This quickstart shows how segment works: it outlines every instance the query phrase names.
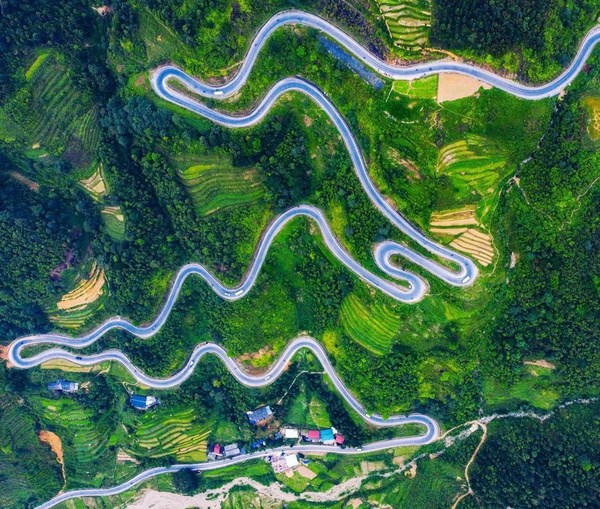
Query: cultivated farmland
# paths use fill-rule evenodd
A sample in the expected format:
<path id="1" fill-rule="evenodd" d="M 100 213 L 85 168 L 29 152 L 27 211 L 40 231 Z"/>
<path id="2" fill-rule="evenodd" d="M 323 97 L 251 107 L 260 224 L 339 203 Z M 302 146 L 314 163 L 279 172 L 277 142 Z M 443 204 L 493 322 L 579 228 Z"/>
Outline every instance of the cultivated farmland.
<path id="1" fill-rule="evenodd" d="M 32 64 L 26 72 L 27 82 L 19 92 L 7 102 L 4 108 L 7 117 L 20 127 L 21 143 L 40 149 L 43 156 L 43 147 L 57 154 L 64 153 L 65 157 L 73 164 L 80 167 L 87 166 L 90 162 L 89 154 L 93 154 L 99 142 L 99 130 L 97 124 L 97 112 L 91 102 L 91 98 L 77 88 L 74 78 L 67 66 L 63 64 L 61 55 L 50 53 L 42 53 Z"/>
<path id="2" fill-rule="evenodd" d="M 114 240 L 121 241 L 125 239 L 125 219 L 120 206 L 106 206 L 101 211 L 103 220 L 105 225 L 106 231 Z"/>
<path id="3" fill-rule="evenodd" d="M 94 262 L 91 267 L 89 277 L 80 280 L 78 284 L 74 289 L 63 296 L 56 306 L 55 312 L 49 317 L 51 321 L 64 328 L 76 328 L 82 325 L 99 310 L 103 307 L 105 299 L 108 293 L 104 271 Z"/>
<path id="4" fill-rule="evenodd" d="M 414 50 L 424 47 L 428 44 L 429 31 L 431 23 L 431 2 L 428 0 L 378 0 L 380 10 L 385 20 L 390 35 L 394 41 L 394 44 L 405 49 Z"/>
<path id="5" fill-rule="evenodd" d="M 201 424 L 197 422 L 193 409 L 182 410 L 178 412 L 159 408 L 154 411 L 142 414 L 137 424 L 131 448 L 127 452 L 135 456 L 158 458 L 169 456 L 173 456 L 180 462 L 198 462 L 206 460 L 207 440 L 211 430 L 211 426 L 205 423 Z"/>
<path id="6" fill-rule="evenodd" d="M 84 188 L 91 196 L 95 201 L 99 201 L 102 197 L 108 194 L 108 191 L 103 173 L 103 169 L 100 163 L 94 170 L 92 174 L 88 178 L 80 180 L 81 184 Z"/>
<path id="7" fill-rule="evenodd" d="M 389 307 L 381 303 L 375 303 L 369 306 L 364 304 L 357 295 L 351 293 L 343 302 L 340 314 L 341 322 L 346 333 L 364 347 L 376 354 L 382 355 L 388 351 L 392 342 L 400 327 L 400 317 L 393 312 Z"/>
<path id="8" fill-rule="evenodd" d="M 400 94 L 405 95 L 411 98 L 420 99 L 436 99 L 438 90 L 438 75 L 407 81 L 394 81 L 392 87 L 394 91 Z"/>
<path id="9" fill-rule="evenodd" d="M 188 167 L 180 172 L 180 177 L 187 188 L 195 205 L 197 212 L 201 215 L 207 215 L 228 207 L 244 204 L 258 200 L 264 193 L 264 189 L 259 180 L 256 170 L 252 168 L 242 168 L 233 166 L 228 159 L 215 156 L 210 157 L 202 157 L 200 163 Z"/>
<path id="10" fill-rule="evenodd" d="M 495 254 L 491 236 L 483 232 L 476 228 L 479 223 L 475 216 L 475 207 L 466 207 L 461 209 L 434 212 L 431 217 L 429 230 L 432 234 L 451 239 L 450 246 L 460 251 L 467 253 L 475 258 L 481 265 L 485 267 L 491 264 Z"/>
<path id="11" fill-rule="evenodd" d="M 446 145 L 439 151 L 435 170 L 439 173 L 450 177 L 453 187 L 455 201 L 459 202 L 465 200 L 472 201 L 472 196 L 477 194 L 483 197 L 493 192 L 497 183 L 502 177 L 502 171 L 506 164 L 506 157 L 499 149 L 484 138 L 472 135 L 468 135 L 465 139 Z"/>
<path id="12" fill-rule="evenodd" d="M 588 115 L 588 131 L 589 135 L 592 140 L 600 140 L 600 97 L 594 96 L 587 96 L 581 101 Z"/>
<path id="13" fill-rule="evenodd" d="M 94 410 L 83 405 L 74 399 L 66 398 L 53 399 L 41 397 L 36 397 L 31 399 L 32 405 L 39 411 L 42 421 L 61 438 L 63 449 L 67 482 L 69 486 L 99 485 L 104 477 L 103 469 L 98 469 L 98 465 L 106 461 L 114 461 L 113 455 L 108 448 L 108 444 L 111 433 L 110 428 Z"/>

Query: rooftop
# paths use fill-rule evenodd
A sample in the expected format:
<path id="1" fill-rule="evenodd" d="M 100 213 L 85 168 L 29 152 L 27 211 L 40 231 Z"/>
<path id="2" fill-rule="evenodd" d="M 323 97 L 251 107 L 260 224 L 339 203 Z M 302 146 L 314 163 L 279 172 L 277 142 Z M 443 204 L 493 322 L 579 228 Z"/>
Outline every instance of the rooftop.
<path id="1" fill-rule="evenodd" d="M 273 414 L 272 410 L 271 410 L 270 406 L 264 406 L 252 411 L 247 412 L 248 418 L 251 424 L 255 425 L 270 418 Z"/>

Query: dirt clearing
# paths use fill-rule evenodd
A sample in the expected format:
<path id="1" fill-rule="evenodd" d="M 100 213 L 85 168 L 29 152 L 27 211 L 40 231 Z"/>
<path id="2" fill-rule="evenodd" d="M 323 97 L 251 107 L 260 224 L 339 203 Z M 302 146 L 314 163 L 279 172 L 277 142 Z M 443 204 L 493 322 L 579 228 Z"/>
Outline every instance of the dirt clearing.
<path id="1" fill-rule="evenodd" d="M 58 309 L 65 310 L 80 308 L 97 300 L 103 293 L 103 288 L 106 281 L 104 272 L 94 261 L 89 278 L 81 281 L 75 289 L 64 295 L 57 305 Z"/>
<path id="2" fill-rule="evenodd" d="M 470 96 L 478 92 L 480 88 L 488 89 L 492 88 L 490 85 L 471 77 L 455 73 L 440 73 L 438 81 L 438 86 L 437 99 L 439 103 L 450 101 Z"/>
<path id="3" fill-rule="evenodd" d="M 552 370 L 556 369 L 556 366 L 548 361 L 547 361 L 543 359 L 539 359 L 541 360 L 529 361 L 524 361 L 524 364 L 548 369 Z"/>
<path id="4" fill-rule="evenodd" d="M 24 185 L 29 189 L 35 192 L 39 192 L 40 185 L 36 182 L 33 181 L 21 174 L 15 171 L 8 172 L 10 176 L 20 183 Z"/>
<path id="5" fill-rule="evenodd" d="M 299 473 L 298 474 L 310 480 L 314 479 L 317 475 L 317 474 L 305 466 L 301 465 L 295 470 Z"/>
<path id="6" fill-rule="evenodd" d="M 66 476 L 64 462 L 64 457 L 61 439 L 55 433 L 45 430 L 39 431 L 39 438 L 41 442 L 49 444 L 52 451 L 56 456 L 58 462 L 61 466 L 62 474 L 64 483 L 66 484 Z"/>

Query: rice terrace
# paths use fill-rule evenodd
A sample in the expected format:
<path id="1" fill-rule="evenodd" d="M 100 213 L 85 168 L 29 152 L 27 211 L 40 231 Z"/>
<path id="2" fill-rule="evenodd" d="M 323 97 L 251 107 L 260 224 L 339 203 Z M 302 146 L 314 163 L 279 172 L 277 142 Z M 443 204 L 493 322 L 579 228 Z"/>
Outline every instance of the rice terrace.
<path id="1" fill-rule="evenodd" d="M 600 301 L 597 297 L 600 278 L 600 6 L 596 0 L 511 1 L 507 0 L 210 0 L 123 0 L 103 5 L 83 0 L 2 2 L 0 25 L 0 345 L 0 507 L 10 509 L 340 508 L 463 509 L 506 507 L 594 508 L 598 500 L 600 383 Z"/>

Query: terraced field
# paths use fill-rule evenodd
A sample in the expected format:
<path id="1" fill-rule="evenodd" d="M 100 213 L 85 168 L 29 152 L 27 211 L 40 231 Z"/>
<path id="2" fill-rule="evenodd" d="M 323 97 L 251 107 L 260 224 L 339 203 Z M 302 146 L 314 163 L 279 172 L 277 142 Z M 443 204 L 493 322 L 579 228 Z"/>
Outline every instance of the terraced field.
<path id="1" fill-rule="evenodd" d="M 74 399 L 64 397 L 56 399 L 40 397 L 34 397 L 31 401 L 48 428 L 53 430 L 61 439 L 63 447 L 67 482 L 69 486 L 94 485 L 99 485 L 106 474 L 98 465 L 103 463 L 116 461 L 113 453 L 107 448 L 111 432 L 104 420 L 108 414 L 98 415 L 92 408 L 88 408 Z"/>
<path id="2" fill-rule="evenodd" d="M 214 157 L 203 157 L 201 163 L 190 166 L 180 172 L 181 179 L 191 196 L 199 215 L 207 215 L 222 209 L 255 201 L 262 197 L 265 192 L 255 169 L 234 167 L 227 158 Z"/>
<path id="3" fill-rule="evenodd" d="M 394 41 L 394 45 L 410 50 L 417 50 L 427 45 L 431 23 L 431 4 L 430 0 L 378 0 L 379 8 L 385 20 L 390 35 Z"/>
<path id="4" fill-rule="evenodd" d="M 101 212 L 107 233 L 115 240 L 120 242 L 124 240 L 126 231 L 125 226 L 125 219 L 120 206 L 114 206 L 108 207 L 109 206 L 103 208 Z"/>
<path id="5" fill-rule="evenodd" d="M 365 306 L 355 294 L 351 294 L 343 302 L 340 314 L 341 322 L 347 334 L 364 347 L 376 354 L 382 355 L 389 351 L 392 341 L 400 328 L 400 317 L 383 304 L 377 303 L 371 306 Z"/>
<path id="6" fill-rule="evenodd" d="M 460 251 L 467 253 L 475 258 L 481 265 L 485 267 L 491 264 L 495 255 L 495 251 L 492 242 L 492 237 L 486 233 L 477 228 L 479 222 L 475 216 L 475 206 L 460 209 L 439 211 L 432 214 L 430 221 L 429 232 L 447 239 L 452 239 L 450 245 Z"/>
<path id="7" fill-rule="evenodd" d="M 207 440 L 211 430 L 211 425 L 197 423 L 193 409 L 188 409 L 177 412 L 169 410 L 157 408 L 156 411 L 148 412 L 143 414 L 137 427 L 131 447 L 127 452 L 134 456 L 157 458 L 172 456 L 176 458 L 178 462 L 198 462 L 206 460 L 207 446 Z"/>
<path id="8" fill-rule="evenodd" d="M 60 56 L 52 53 L 42 53 L 26 71 L 27 85 L 9 101 L 5 110 L 9 118 L 17 124 L 27 135 L 28 140 L 21 140 L 35 147 L 37 143 L 55 153 L 65 153 L 68 159 L 76 166 L 89 164 L 89 155 L 94 153 L 99 140 L 99 129 L 97 123 L 97 112 L 92 103 L 91 99 L 77 88 L 71 71 L 60 60 Z M 89 154 L 84 157 L 83 152 Z"/>
<path id="9" fill-rule="evenodd" d="M 102 164 L 99 164 L 94 170 L 92 174 L 88 178 L 80 180 L 80 183 L 83 187 L 90 195 L 95 201 L 100 201 L 100 199 L 108 194 L 108 190 L 105 179 L 103 173 L 103 169 Z"/>
<path id="10" fill-rule="evenodd" d="M 35 430 L 36 424 L 28 408 L 24 406 L 22 400 L 7 393 L 2 393 L 0 399 L 0 507 L 11 507 L 16 508 L 31 507 L 31 498 L 35 496 L 43 498 L 47 498 L 56 494 L 62 485 L 62 481 L 60 467 L 48 447 L 40 442 Z M 35 458 L 35 465 L 23 460 L 23 451 Z"/>
<path id="11" fill-rule="evenodd" d="M 78 284 L 74 289 L 63 296 L 54 309 L 49 317 L 52 322 L 61 327 L 69 329 L 73 328 L 77 328 L 81 326 L 96 313 L 103 308 L 108 292 L 104 271 L 94 262 L 92 266 L 88 277 L 80 280 Z"/>
<path id="12" fill-rule="evenodd" d="M 445 146 L 439 152 L 436 167 L 436 171 L 440 174 L 444 174 L 450 177 L 454 188 L 456 201 L 459 202 L 478 194 L 483 197 L 493 192 L 496 185 L 502 177 L 502 171 L 506 164 L 506 157 L 494 146 L 484 138 L 472 135 L 467 135 L 466 139 L 455 142 Z"/>

